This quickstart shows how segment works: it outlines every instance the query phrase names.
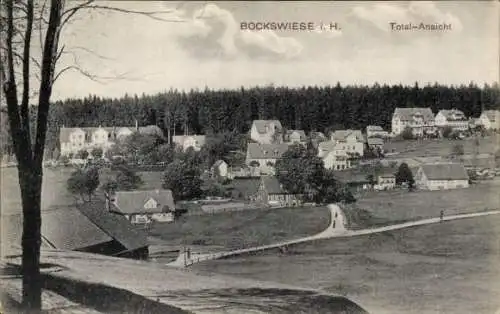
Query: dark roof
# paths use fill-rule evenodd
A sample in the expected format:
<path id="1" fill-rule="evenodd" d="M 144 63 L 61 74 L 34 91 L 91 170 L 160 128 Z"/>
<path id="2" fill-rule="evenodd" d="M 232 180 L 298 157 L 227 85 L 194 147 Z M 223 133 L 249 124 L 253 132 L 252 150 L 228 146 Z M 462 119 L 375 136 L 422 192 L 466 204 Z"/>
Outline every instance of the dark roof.
<path id="1" fill-rule="evenodd" d="M 115 201 L 114 204 L 119 212 L 125 214 L 148 213 L 159 213 L 164 211 L 164 206 L 167 206 L 171 210 L 175 210 L 174 198 L 173 200 L 172 190 L 160 189 L 153 190 L 119 191 L 115 193 L 114 197 Z M 156 202 L 158 206 L 154 208 L 144 208 L 144 204 L 152 199 Z"/>
<path id="2" fill-rule="evenodd" d="M 265 176 L 261 178 L 261 184 L 265 185 L 264 186 L 264 189 L 270 194 L 286 194 L 286 192 L 283 188 L 278 179 L 274 176 Z"/>
<path id="3" fill-rule="evenodd" d="M 265 133 L 267 132 L 267 128 L 265 127 L 269 127 L 272 125 L 276 126 L 277 128 L 281 130 L 282 128 L 282 126 L 279 120 L 255 120 L 254 119 L 253 124 L 256 128 L 257 132 L 261 133 Z"/>
<path id="4" fill-rule="evenodd" d="M 42 212 L 42 224 L 41 233 L 55 248 L 65 250 L 76 250 L 112 241 L 114 239 L 94 223 L 76 207 L 72 206 L 70 207 L 59 207 L 46 210 Z M 101 209 L 105 212 L 105 207 Z"/>
<path id="5" fill-rule="evenodd" d="M 249 143 L 247 148 L 248 154 L 250 159 L 277 159 L 281 157 L 288 149 L 290 147 L 286 144 L 269 144 Z"/>
<path id="6" fill-rule="evenodd" d="M 413 120 L 414 115 L 415 116 L 420 115 L 422 116 L 424 121 L 430 121 L 434 120 L 434 115 L 431 109 L 429 108 L 396 108 L 394 112 L 394 117 L 399 117 L 400 120 L 404 121 L 408 121 Z"/>
<path id="7" fill-rule="evenodd" d="M 11 214 L 7 215 L 0 215 L 0 256 L 13 255 L 18 254 L 20 251 L 22 235 L 23 222 L 22 218 L 22 214 Z M 47 240 L 42 231 L 42 239 L 41 248 L 54 248 Z M 44 211 L 42 211 L 43 227 L 47 220 L 44 214 L 43 215 Z"/>
<path id="8" fill-rule="evenodd" d="M 91 202 L 87 202 L 77 206 L 78 210 L 84 215 L 101 230 L 116 241 L 123 245 L 126 249 L 126 251 L 132 251 L 144 247 L 148 245 L 146 233 L 138 229 L 127 220 L 124 216 L 107 211 L 106 204 L 103 200 L 94 200 Z"/>
<path id="9" fill-rule="evenodd" d="M 247 177 L 243 178 L 235 178 L 228 186 L 229 189 L 232 189 L 237 191 L 241 193 L 244 198 L 255 195 L 257 193 L 260 182 L 260 178 L 256 177 Z"/>
<path id="10" fill-rule="evenodd" d="M 468 180 L 469 177 L 465 168 L 462 164 L 454 163 L 449 163 L 445 164 L 424 164 L 420 166 L 426 176 L 428 180 Z"/>
<path id="11" fill-rule="evenodd" d="M 380 138 L 374 137 L 370 137 L 366 139 L 368 140 L 367 141 L 368 145 L 382 145 L 384 144 L 384 140 Z"/>
<path id="12" fill-rule="evenodd" d="M 338 181 L 348 184 L 349 183 L 368 183 L 369 181 L 367 177 L 367 174 L 363 173 L 358 173 L 351 171 L 334 171 L 334 177 L 336 177 Z"/>
<path id="13" fill-rule="evenodd" d="M 64 250 L 78 250 L 107 243 L 114 240 L 124 247 L 126 251 L 130 251 L 147 246 L 147 241 L 146 234 L 137 229 L 122 215 L 109 213 L 106 209 L 104 201 L 96 200 L 89 203 L 74 206 L 64 206 L 52 207 L 41 211 L 42 219 L 41 231 L 42 237 L 42 248 L 54 248 Z M 3 215 L 1 221 L 1 230 L 2 242 L 6 239 L 6 243 L 13 244 L 19 247 L 21 245 L 22 231 L 22 215 L 18 214 L 12 215 Z M 3 247 L 3 252 L 9 254 L 15 251 L 8 247 Z"/>

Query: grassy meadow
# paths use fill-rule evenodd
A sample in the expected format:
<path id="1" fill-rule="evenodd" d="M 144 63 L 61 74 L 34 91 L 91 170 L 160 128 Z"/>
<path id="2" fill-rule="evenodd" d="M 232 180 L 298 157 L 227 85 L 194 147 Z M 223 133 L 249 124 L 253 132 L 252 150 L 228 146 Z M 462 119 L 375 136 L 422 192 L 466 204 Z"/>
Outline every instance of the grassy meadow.
<path id="1" fill-rule="evenodd" d="M 150 235 L 166 241 L 170 244 L 204 246 L 208 248 L 233 249 L 273 243 L 278 241 L 312 235 L 325 229 L 330 221 L 330 215 L 327 207 L 308 207 L 306 208 L 291 208 L 252 210 L 222 213 L 210 215 L 188 216 L 182 217 L 173 223 L 163 223 L 153 224 L 150 230 Z"/>
<path id="2" fill-rule="evenodd" d="M 408 157 L 446 156 L 450 155 L 454 146 L 458 144 L 464 146 L 464 154 L 493 154 L 498 150 L 500 142 L 500 135 L 496 134 L 485 137 L 469 138 L 461 140 L 435 139 L 414 140 L 396 141 L 389 141 L 384 144 L 384 149 L 389 152 L 398 152 L 397 156 L 401 158 Z M 476 139 L 479 141 L 479 145 L 476 145 Z"/>
<path id="3" fill-rule="evenodd" d="M 192 267 L 201 272 L 216 273 L 260 280 L 268 280 L 282 283 L 322 289 L 335 294 L 343 295 L 363 306 L 369 313 L 444 313 L 455 314 L 462 313 L 491 314 L 500 309 L 500 269 L 498 265 L 500 258 L 500 216 L 473 218 L 358 237 L 332 239 L 294 246 L 288 254 L 269 252 L 256 255 L 197 264 Z"/>

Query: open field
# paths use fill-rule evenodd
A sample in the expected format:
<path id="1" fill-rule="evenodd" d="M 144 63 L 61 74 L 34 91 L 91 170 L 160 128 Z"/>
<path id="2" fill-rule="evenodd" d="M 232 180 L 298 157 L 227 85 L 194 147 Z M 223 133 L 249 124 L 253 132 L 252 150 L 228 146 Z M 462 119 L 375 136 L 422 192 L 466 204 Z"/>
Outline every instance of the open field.
<path id="1" fill-rule="evenodd" d="M 197 264 L 193 268 L 203 272 L 211 272 L 261 280 L 270 280 L 284 283 L 324 289 L 332 293 L 344 295 L 358 303 L 371 313 L 495 313 L 500 307 L 500 269 L 498 265 L 500 254 L 500 217 L 493 216 L 475 218 L 352 238 L 332 239 L 292 247 L 287 255 L 270 252 L 263 254 Z"/>
<path id="2" fill-rule="evenodd" d="M 476 138 L 469 138 L 462 140 L 434 139 L 400 141 L 391 141 L 384 144 L 384 149 L 389 152 L 400 152 L 396 155 L 398 158 L 411 157 L 438 156 L 448 156 L 455 145 L 460 144 L 464 146 L 464 154 L 492 154 L 498 150 L 500 142 L 500 134 L 483 137 L 485 138 L 478 137 L 479 146 L 476 146 L 475 142 Z"/>
<path id="3" fill-rule="evenodd" d="M 405 190 L 393 191 L 367 192 L 364 196 L 360 197 L 355 205 L 358 208 L 369 211 L 372 215 L 388 222 L 412 220 L 434 217 L 438 217 L 442 209 L 445 215 L 467 213 L 500 208 L 500 199 L 499 186 L 494 184 L 476 184 L 466 189 L 462 189 L 435 191 L 421 191 L 409 192 Z"/>
<path id="4" fill-rule="evenodd" d="M 330 221 L 329 212 L 326 207 L 309 207 L 307 208 L 293 208 L 250 210 L 238 212 L 230 212 L 211 215 L 191 216 L 182 217 L 174 223 L 160 224 L 153 225 L 149 235 L 166 240 L 170 245 L 197 245 L 230 249 L 242 248 L 273 243 L 278 241 L 312 235 L 325 229 Z"/>

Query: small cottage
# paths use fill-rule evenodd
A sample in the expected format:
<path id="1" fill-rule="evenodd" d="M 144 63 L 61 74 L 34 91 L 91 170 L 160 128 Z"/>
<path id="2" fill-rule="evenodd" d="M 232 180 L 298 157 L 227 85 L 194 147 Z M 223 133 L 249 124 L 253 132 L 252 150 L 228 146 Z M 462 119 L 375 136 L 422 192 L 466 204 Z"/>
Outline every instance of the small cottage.
<path id="1" fill-rule="evenodd" d="M 469 187 L 469 177 L 464 165 L 456 163 L 443 163 L 441 164 L 424 164 L 419 167 L 416 173 L 415 178 L 416 186 L 421 189 L 434 190 L 465 188 Z"/>
<path id="2" fill-rule="evenodd" d="M 285 190 L 276 177 L 272 176 L 265 176 L 260 178 L 261 180 L 258 189 L 257 196 L 257 200 L 265 204 L 278 207 L 291 206 L 296 206 L 300 204 L 300 195 L 291 194 Z"/>
<path id="3" fill-rule="evenodd" d="M 122 214 L 132 223 L 137 224 L 149 223 L 153 221 L 162 222 L 170 222 L 174 220 L 175 212 L 175 204 L 171 190 L 158 190 L 144 191 L 121 191 L 115 192 L 112 196 L 108 198 L 109 210 Z"/>

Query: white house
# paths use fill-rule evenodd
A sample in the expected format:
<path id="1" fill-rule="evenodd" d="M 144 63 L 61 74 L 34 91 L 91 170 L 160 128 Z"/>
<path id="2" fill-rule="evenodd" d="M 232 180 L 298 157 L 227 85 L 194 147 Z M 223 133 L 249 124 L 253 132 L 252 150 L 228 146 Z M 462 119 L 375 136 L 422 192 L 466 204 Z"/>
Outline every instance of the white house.
<path id="1" fill-rule="evenodd" d="M 323 142 L 319 143 L 318 148 L 318 156 L 323 160 L 325 169 L 339 170 L 343 170 L 351 168 L 351 161 L 345 149 L 342 149 L 340 145 L 332 141 Z"/>
<path id="2" fill-rule="evenodd" d="M 129 136 L 136 132 L 143 134 L 151 134 L 151 130 L 154 130 L 155 134 L 162 136 L 162 132 L 160 128 L 154 125 L 142 127 L 138 127 L 136 122 L 136 127 L 83 127 L 69 128 L 62 126 L 60 129 L 59 141 L 60 139 L 60 153 L 64 156 L 73 155 L 83 150 L 90 151 L 95 148 L 100 148 L 105 152 L 112 146 L 118 142 L 124 140 Z"/>
<path id="3" fill-rule="evenodd" d="M 412 131 L 413 135 L 420 137 L 426 134 L 434 133 L 436 131 L 435 124 L 435 118 L 433 113 L 430 108 L 396 108 L 393 114 L 392 121 L 392 133 L 395 135 L 400 135 L 408 126 Z"/>
<path id="4" fill-rule="evenodd" d="M 434 190 L 465 188 L 469 187 L 469 177 L 465 168 L 462 164 L 454 163 L 439 163 L 435 164 L 424 164 L 419 167 L 416 173 L 415 178 L 416 186 L 421 189 Z"/>
<path id="5" fill-rule="evenodd" d="M 377 182 L 375 186 L 374 187 L 375 190 L 390 190 L 395 188 L 396 184 L 396 179 L 394 174 L 381 174 L 377 176 Z"/>
<path id="6" fill-rule="evenodd" d="M 364 154 L 365 138 L 360 130 L 353 130 L 347 129 L 349 130 L 338 130 L 332 133 L 330 137 L 333 142 L 338 145 L 338 149 L 344 150 L 349 154 L 357 155 L 362 157 Z"/>
<path id="7" fill-rule="evenodd" d="M 261 174 L 274 174 L 274 167 L 276 163 L 288 149 L 288 144 L 267 144 L 249 143 L 247 147 L 247 152 L 246 159 L 245 163 L 251 168 L 255 168 L 259 170 Z"/>
<path id="8" fill-rule="evenodd" d="M 441 110 L 436 114 L 435 121 L 435 126 L 440 128 L 449 127 L 455 131 L 464 131 L 468 130 L 469 126 L 469 121 L 463 112 L 459 110 L 455 109 L 449 110 Z"/>
<path id="9" fill-rule="evenodd" d="M 278 144 L 283 142 L 283 133 L 282 135 L 283 129 L 281 123 L 277 120 L 254 120 L 250 132 L 250 136 L 252 140 L 258 143 L 263 144 Z"/>
<path id="10" fill-rule="evenodd" d="M 115 192 L 112 196 L 108 197 L 108 206 L 110 206 L 110 211 L 116 212 L 125 216 L 131 223 L 136 224 L 149 223 L 153 221 L 162 222 L 170 222 L 174 220 L 175 204 L 171 190 L 151 190 L 149 191 L 121 191 Z"/>
<path id="11" fill-rule="evenodd" d="M 225 161 L 221 160 L 217 160 L 211 168 L 212 175 L 213 177 L 222 178 L 228 178 L 229 176 L 229 168 L 228 164 Z"/>
<path id="12" fill-rule="evenodd" d="M 284 135 L 284 142 L 290 145 L 296 144 L 300 144 L 305 145 L 307 142 L 307 137 L 304 131 L 302 130 L 287 130 Z"/>
<path id="13" fill-rule="evenodd" d="M 86 149 L 88 145 L 87 144 L 88 142 L 86 136 L 86 132 L 81 128 L 68 128 L 62 127 L 60 130 L 59 141 L 60 139 L 60 155 L 65 156 L 72 154 L 74 154 L 83 149 Z"/>
<path id="14" fill-rule="evenodd" d="M 483 111 L 479 118 L 481 125 L 483 125 L 485 129 L 499 130 L 500 128 L 500 111 L 498 110 L 487 110 Z"/>
<path id="15" fill-rule="evenodd" d="M 382 128 L 382 127 L 374 125 L 370 125 L 366 127 L 366 134 L 367 138 L 376 137 L 384 138 L 389 137 L 389 133 Z"/>
<path id="16" fill-rule="evenodd" d="M 196 151 L 200 151 L 203 145 L 205 145 L 206 140 L 206 136 L 204 135 L 182 135 L 178 136 L 173 136 L 172 139 L 173 143 L 182 148 L 182 150 L 186 150 L 191 147 L 192 148 Z"/>

